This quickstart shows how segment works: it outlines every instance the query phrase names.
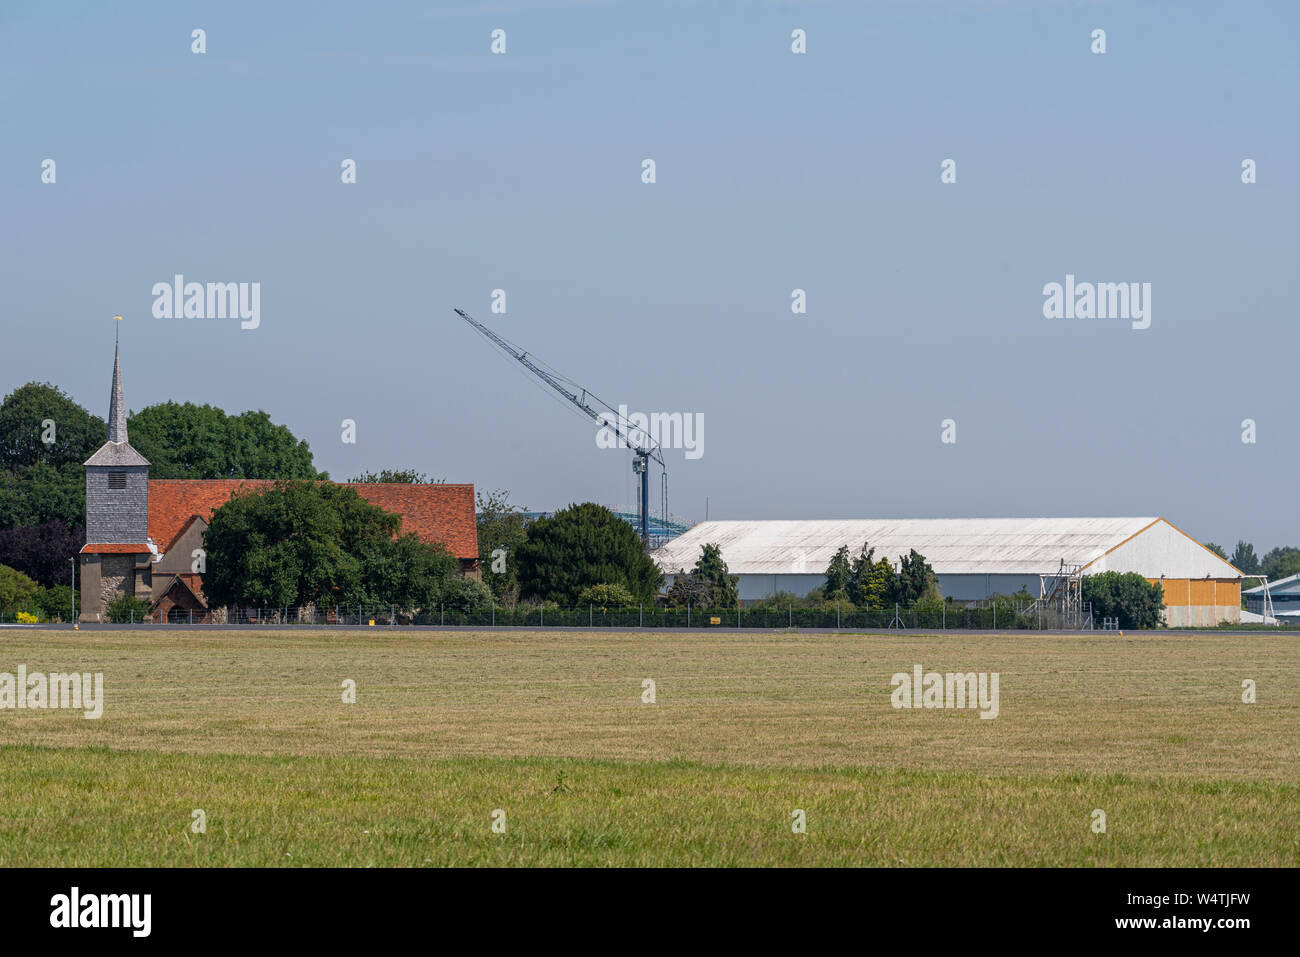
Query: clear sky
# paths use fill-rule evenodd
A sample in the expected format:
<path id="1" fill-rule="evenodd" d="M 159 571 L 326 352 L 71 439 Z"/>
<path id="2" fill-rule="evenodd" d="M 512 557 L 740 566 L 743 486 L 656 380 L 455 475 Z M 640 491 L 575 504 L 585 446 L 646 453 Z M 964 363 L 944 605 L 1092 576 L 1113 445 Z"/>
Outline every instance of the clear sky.
<path id="1" fill-rule="evenodd" d="M 1300 408 L 1292 397 L 1298 365 L 1299 3 L 982 2 L 316 3 L 218 3 L 3 5 L 0 9 L 0 281 L 5 303 L 0 390 L 48 379 L 101 416 L 107 414 L 115 314 L 120 312 L 126 397 L 132 410 L 170 399 L 265 411 L 310 442 L 318 465 L 340 480 L 366 468 L 411 467 L 546 510 L 574 501 L 633 502 L 629 452 L 597 448 L 594 428 L 538 389 L 451 313 L 461 306 L 616 406 L 704 416 L 703 456 L 668 450 L 671 511 L 696 519 L 749 518 L 1162 515 L 1203 541 L 1300 544 Z M 261 322 L 154 318 L 152 286 L 179 273 L 194 282 L 260 282 Z M 1082 282 L 1151 282 L 1151 322 L 1045 319 L 1043 287 L 1070 274 Z M 491 314 L 491 291 L 506 290 L 507 314 Z M 807 290 L 807 314 L 791 313 L 793 289 Z M 356 160 L 357 183 L 341 183 L 341 162 Z M 342 442 L 342 419 L 356 420 L 356 445 Z M 492 30 L 506 31 L 506 54 L 491 53 Z M 942 420 L 956 420 L 956 444 L 941 442 Z M 943 160 L 955 160 L 957 183 L 940 183 Z M 794 29 L 806 30 L 807 53 L 791 53 Z M 1240 181 L 1245 158 L 1257 162 L 1257 183 Z M 206 30 L 206 53 L 192 53 L 192 30 Z M 643 159 L 656 160 L 656 183 L 642 183 Z M 56 160 L 56 183 L 41 182 L 43 160 Z M 1090 52 L 1097 28 L 1106 30 L 1106 54 Z M 1246 418 L 1256 420 L 1257 442 L 1241 442 Z"/>

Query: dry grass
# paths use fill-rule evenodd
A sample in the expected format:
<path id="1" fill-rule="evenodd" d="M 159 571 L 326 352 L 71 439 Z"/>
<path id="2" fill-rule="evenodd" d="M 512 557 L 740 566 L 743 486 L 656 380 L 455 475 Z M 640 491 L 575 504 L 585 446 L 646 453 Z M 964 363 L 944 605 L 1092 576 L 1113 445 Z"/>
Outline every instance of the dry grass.
<path id="1" fill-rule="evenodd" d="M 103 671 L 107 704 L 98 722 L 65 712 L 0 711 L 0 784 L 10 798 L 0 837 L 0 863 L 829 863 L 1145 863 L 1297 864 L 1300 780 L 1300 640 L 1285 637 L 952 635 L 871 637 L 784 634 L 371 632 L 0 632 L 0 670 Z M 889 706 L 890 676 L 920 663 L 928 670 L 1001 672 L 1000 717 L 981 721 L 974 711 L 898 711 Z M 221 828 L 186 841 L 189 809 L 222 802 Z M 809 811 L 809 833 L 792 846 L 787 814 L 797 806 Z M 509 808 L 509 834 L 487 832 L 487 810 Z M 1110 816 L 1108 835 L 1092 835 L 1087 814 L 1100 806 Z M 640 703 L 643 678 L 657 683 L 657 704 Z M 357 704 L 342 704 L 340 682 L 357 681 Z M 1258 703 L 1240 702 L 1245 677 L 1258 683 Z M 561 770 L 573 786 L 550 793 Z M 349 834 L 372 830 L 359 845 Z"/>

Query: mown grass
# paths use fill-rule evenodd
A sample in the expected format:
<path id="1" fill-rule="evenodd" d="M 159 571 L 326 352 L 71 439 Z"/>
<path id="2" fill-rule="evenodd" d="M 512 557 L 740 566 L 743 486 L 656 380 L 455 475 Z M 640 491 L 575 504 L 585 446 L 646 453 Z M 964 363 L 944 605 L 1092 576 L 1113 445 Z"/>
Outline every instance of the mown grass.
<path id="1" fill-rule="evenodd" d="M 859 636 L 743 634 L 363 633 L 0 632 L 0 669 L 103 671 L 105 714 L 98 722 L 60 711 L 0 711 L 0 865 L 561 865 L 1298 865 L 1300 857 L 1300 642 L 1286 638 L 1197 636 Z M 889 704 L 889 677 L 918 663 L 929 669 L 1001 672 L 1000 716 L 990 722 L 969 711 L 895 711 Z M 656 680 L 657 703 L 642 704 L 642 678 Z M 357 681 L 357 704 L 340 701 L 344 678 Z M 207 812 L 207 834 L 190 831 L 192 810 Z M 1244 678 L 1257 682 L 1258 702 L 1241 703 Z M 792 834 L 790 814 L 806 811 L 807 834 Z M 506 811 L 506 834 L 491 832 L 491 812 Z M 1092 832 L 1093 809 L 1106 811 L 1106 834 Z"/>

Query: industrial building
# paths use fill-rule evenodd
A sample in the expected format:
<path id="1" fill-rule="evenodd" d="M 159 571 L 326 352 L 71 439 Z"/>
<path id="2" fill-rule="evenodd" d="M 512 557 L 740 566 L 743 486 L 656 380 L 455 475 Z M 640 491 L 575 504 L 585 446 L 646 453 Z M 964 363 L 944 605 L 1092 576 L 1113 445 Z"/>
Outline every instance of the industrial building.
<path id="1" fill-rule="evenodd" d="M 1290 623 L 1300 621 L 1300 573 L 1266 584 L 1262 584 L 1244 591 L 1243 596 L 1246 600 L 1247 610 L 1257 615 Z"/>
<path id="2" fill-rule="evenodd" d="M 781 592 L 803 595 L 824 583 L 824 571 L 841 545 L 855 557 L 865 543 L 895 564 L 913 548 L 934 567 L 943 596 L 963 603 L 1027 590 L 1033 597 L 1048 597 L 1063 581 L 1108 571 L 1135 572 L 1164 585 L 1166 625 L 1208 626 L 1240 620 L 1241 572 L 1163 518 L 1002 518 L 998 519 L 889 519 L 802 521 L 713 521 L 701 523 L 652 553 L 669 586 L 678 572 L 692 569 L 706 543 L 718 544 L 731 573 L 737 575 L 741 602 L 754 602 Z"/>

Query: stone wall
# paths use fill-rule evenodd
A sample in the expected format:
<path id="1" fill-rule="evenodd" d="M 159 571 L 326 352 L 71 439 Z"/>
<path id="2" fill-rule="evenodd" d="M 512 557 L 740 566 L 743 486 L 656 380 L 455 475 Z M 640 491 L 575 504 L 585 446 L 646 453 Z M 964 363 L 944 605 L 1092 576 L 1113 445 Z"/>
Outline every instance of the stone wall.
<path id="1" fill-rule="evenodd" d="M 121 595 L 134 592 L 134 557 L 130 555 L 102 555 L 100 561 L 100 583 L 101 609 L 113 600 Z"/>

